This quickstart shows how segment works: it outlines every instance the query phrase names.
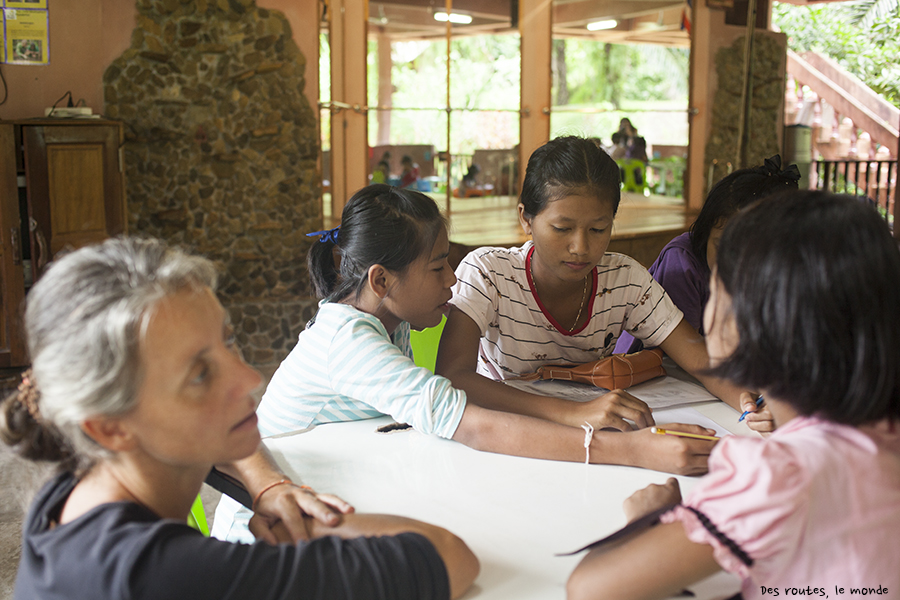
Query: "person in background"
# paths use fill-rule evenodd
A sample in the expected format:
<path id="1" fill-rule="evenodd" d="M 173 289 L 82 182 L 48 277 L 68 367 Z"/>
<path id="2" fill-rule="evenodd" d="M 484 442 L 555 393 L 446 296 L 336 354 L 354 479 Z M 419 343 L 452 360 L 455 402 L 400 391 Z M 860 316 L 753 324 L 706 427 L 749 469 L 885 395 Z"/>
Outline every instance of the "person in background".
<path id="1" fill-rule="evenodd" d="M 778 427 L 769 438 L 729 437 L 720 440 L 709 460 L 710 471 L 682 501 L 676 480 L 645 488 L 624 502 L 628 521 L 662 510 L 661 524 L 646 529 L 612 548 L 595 548 L 576 567 L 568 582 L 568 600 L 601 599 L 610 595 L 627 600 L 672 597 L 689 585 L 723 569 L 740 577 L 743 600 L 770 598 L 793 587 L 796 594 L 831 598 L 894 594 L 900 589 L 900 398 L 900 318 L 900 252 L 884 219 L 871 207 L 851 197 L 811 191 L 796 191 L 766 198 L 734 217 L 723 232 L 704 317 L 707 345 L 715 373 L 740 385 L 762 390 Z"/>
<path id="2" fill-rule="evenodd" d="M 32 368 L 19 389 L 0 406 L 0 438 L 27 459 L 58 462 L 61 470 L 39 491 L 24 522 L 23 543 L 14 596 L 16 600 L 63 598 L 78 600 L 185 598 L 200 599 L 243 598 L 448 598 L 462 595 L 478 574 L 478 560 L 458 537 L 439 527 L 396 516 L 352 514 L 342 501 L 302 489 L 295 500 L 304 508 L 305 541 L 297 544 L 235 544 L 208 538 L 186 524 L 186 517 L 212 465 L 237 461 L 254 453 L 260 445 L 253 391 L 261 377 L 242 360 L 225 310 L 215 296 L 216 273 L 212 262 L 171 249 L 155 240 L 116 239 L 77 250 L 57 260 L 28 294 L 25 325 Z M 268 489 L 297 487 L 279 480 L 257 491 L 255 505 Z M 276 522 L 263 527 L 283 537 L 282 527 Z M 337 516 L 328 505 L 342 507 Z"/>
<path id="3" fill-rule="evenodd" d="M 410 187 L 415 185 L 419 178 L 419 168 L 417 164 L 413 162 L 412 158 L 408 155 L 404 155 L 401 160 L 402 172 L 399 187 L 404 188 Z"/>
<path id="4" fill-rule="evenodd" d="M 715 266 L 717 247 L 725 226 L 736 213 L 759 199 L 778 192 L 797 189 L 800 173 L 795 164 L 782 169 L 781 156 L 775 155 L 759 166 L 734 171 L 719 181 L 709 193 L 702 209 L 688 232 L 678 235 L 665 246 L 649 269 L 650 274 L 660 283 L 677 307 L 682 311 L 687 322 L 704 336 L 702 319 L 703 310 L 709 295 L 710 274 Z M 626 331 L 617 341 L 615 353 L 637 352 L 645 346 Z"/>
<path id="5" fill-rule="evenodd" d="M 371 182 L 373 184 L 381 184 L 386 183 L 390 173 L 389 165 L 386 161 L 382 160 L 376 166 L 372 173 Z"/>
<path id="6" fill-rule="evenodd" d="M 477 164 L 473 163 L 468 168 L 466 173 L 463 177 L 460 186 L 460 197 L 467 197 L 467 191 L 476 189 L 478 185 L 477 182 L 477 176 L 480 172 L 480 168 Z"/>

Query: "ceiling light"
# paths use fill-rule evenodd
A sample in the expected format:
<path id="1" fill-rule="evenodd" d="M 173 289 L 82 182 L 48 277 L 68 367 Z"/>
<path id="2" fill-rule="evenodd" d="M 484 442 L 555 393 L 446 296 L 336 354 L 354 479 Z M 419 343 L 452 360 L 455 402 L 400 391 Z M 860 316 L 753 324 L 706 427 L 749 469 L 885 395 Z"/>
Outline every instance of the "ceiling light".
<path id="1" fill-rule="evenodd" d="M 456 13 L 450 13 L 449 15 L 445 12 L 435 12 L 433 16 L 436 21 L 445 22 L 449 21 L 449 22 L 457 24 L 470 24 L 472 21 L 472 17 L 468 15 Z"/>
<path id="2" fill-rule="evenodd" d="M 588 23 L 586 27 L 589 31 L 595 31 L 611 29 L 617 27 L 618 23 L 615 19 L 611 19 L 607 20 L 604 20 Z"/>

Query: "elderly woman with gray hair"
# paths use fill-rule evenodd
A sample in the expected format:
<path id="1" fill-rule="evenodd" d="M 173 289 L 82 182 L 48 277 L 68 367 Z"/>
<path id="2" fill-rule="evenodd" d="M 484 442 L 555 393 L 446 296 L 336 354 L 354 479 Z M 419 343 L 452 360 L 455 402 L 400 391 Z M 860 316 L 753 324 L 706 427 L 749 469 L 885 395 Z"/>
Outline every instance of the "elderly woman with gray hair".
<path id="1" fill-rule="evenodd" d="M 310 492 L 301 507 L 317 517 L 306 516 L 308 539 L 297 544 L 235 544 L 207 538 L 186 524 L 186 515 L 212 465 L 237 461 L 251 455 L 260 444 L 252 392 L 261 377 L 243 361 L 236 349 L 227 316 L 215 295 L 215 271 L 209 260 L 185 254 L 152 240 L 117 239 L 76 251 L 58 260 L 28 294 L 26 332 L 33 367 L 16 394 L 5 400 L 0 411 L 0 438 L 27 459 L 59 462 L 61 471 L 36 495 L 24 525 L 22 554 L 15 591 L 15 599 L 194 598 L 445 598 L 461 596 L 479 571 L 477 559 L 460 539 L 441 528 L 401 517 L 382 515 L 333 514 Z"/>

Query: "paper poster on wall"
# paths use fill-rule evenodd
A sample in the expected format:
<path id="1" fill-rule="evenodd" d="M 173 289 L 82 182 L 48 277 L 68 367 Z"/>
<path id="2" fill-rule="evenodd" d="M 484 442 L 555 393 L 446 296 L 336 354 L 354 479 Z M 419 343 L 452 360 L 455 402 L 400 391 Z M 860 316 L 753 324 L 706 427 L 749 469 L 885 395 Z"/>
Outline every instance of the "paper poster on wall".
<path id="1" fill-rule="evenodd" d="M 4 34 L 5 62 L 9 64 L 38 65 L 49 63 L 49 14 L 47 10 L 32 10 L 4 8 Z"/>
<path id="2" fill-rule="evenodd" d="M 3 7 L 10 8 L 35 9 L 47 9 L 47 0 L 3 0 Z"/>

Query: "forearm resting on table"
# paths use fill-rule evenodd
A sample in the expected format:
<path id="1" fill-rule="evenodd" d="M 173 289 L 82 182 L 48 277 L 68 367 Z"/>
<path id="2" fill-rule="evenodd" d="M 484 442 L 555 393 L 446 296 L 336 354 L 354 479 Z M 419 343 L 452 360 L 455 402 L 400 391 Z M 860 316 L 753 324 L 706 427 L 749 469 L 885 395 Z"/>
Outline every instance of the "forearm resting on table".
<path id="1" fill-rule="evenodd" d="M 495 411 L 468 404 L 453 439 L 478 450 L 524 457 L 584 463 L 586 458 L 593 464 L 613 464 L 648 468 L 685 475 L 694 475 L 706 472 L 708 455 L 713 445 L 705 441 L 654 435 L 647 429 L 631 432 L 593 431 L 585 448 L 586 432 L 580 428 L 567 426 L 540 419 L 499 411 Z M 680 426 L 684 429 L 698 433 L 710 433 L 697 426 Z"/>
<path id="2" fill-rule="evenodd" d="M 529 393 L 477 374 L 474 370 L 468 371 L 460 370 L 441 373 L 450 380 L 455 388 L 465 390 L 469 404 L 496 411 L 502 411 L 546 420 L 565 425 L 574 424 L 569 414 L 575 407 L 573 401 Z"/>
<path id="3" fill-rule="evenodd" d="M 645 600 L 666 598 L 675 595 L 686 587 L 719 571 L 711 545 L 692 543 L 687 537 L 680 522 L 656 526 L 614 548 L 591 551 L 574 570 L 567 584 L 567 600 L 597 600 L 608 597 L 614 593 L 615 597 L 624 600 Z"/>
<path id="4" fill-rule="evenodd" d="M 334 535 L 347 539 L 359 537 L 390 536 L 408 532 L 420 534 L 428 539 L 434 546 L 444 562 L 450 579 L 451 598 L 457 598 L 467 590 L 479 573 L 480 567 L 477 557 L 460 538 L 444 528 L 401 516 L 374 514 L 353 514 L 345 516 L 342 524 L 337 527 L 327 527 L 314 520 L 309 519 L 308 525 L 312 538 Z"/>
<path id="5" fill-rule="evenodd" d="M 471 403 L 467 405 L 453 439 L 477 450 L 523 457 L 565 461 L 584 462 L 585 456 L 584 440 L 585 436 L 584 430 L 528 416 L 484 408 Z M 605 462 L 598 447 L 597 458 L 593 462 Z"/>

